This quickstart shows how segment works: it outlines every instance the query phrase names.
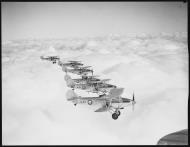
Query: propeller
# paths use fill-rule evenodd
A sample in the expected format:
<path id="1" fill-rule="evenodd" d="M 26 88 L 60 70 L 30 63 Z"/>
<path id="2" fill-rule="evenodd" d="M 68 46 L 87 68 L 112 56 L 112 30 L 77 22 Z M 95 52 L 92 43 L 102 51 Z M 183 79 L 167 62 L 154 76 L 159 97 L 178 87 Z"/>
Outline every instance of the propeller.
<path id="1" fill-rule="evenodd" d="M 132 103 L 132 109 L 134 112 L 134 106 L 136 102 L 135 99 L 134 93 L 133 91 Z"/>

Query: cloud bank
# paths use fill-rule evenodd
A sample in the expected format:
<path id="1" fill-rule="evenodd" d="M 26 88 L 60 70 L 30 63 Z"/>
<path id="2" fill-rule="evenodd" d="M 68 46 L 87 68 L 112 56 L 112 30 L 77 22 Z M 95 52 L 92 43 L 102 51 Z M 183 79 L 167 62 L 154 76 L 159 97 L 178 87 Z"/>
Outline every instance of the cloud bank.
<path id="1" fill-rule="evenodd" d="M 108 36 L 92 38 L 88 38 L 44 40 L 19 40 L 4 42 L 2 50 L 2 110 L 3 144 L 10 145 L 33 144 L 57 144 L 61 145 L 80 144 L 88 144 L 92 145 L 97 144 L 119 144 L 123 145 L 146 144 L 156 144 L 159 139 L 168 133 L 187 128 L 188 88 L 188 65 L 187 34 L 165 34 L 163 33 L 157 36 L 147 35 L 149 34 L 134 36 Z M 70 59 L 75 60 L 81 60 L 84 64 L 92 66 L 96 74 L 100 75 L 101 78 L 108 78 L 112 79 L 109 83 L 125 88 L 124 92 L 122 96 L 130 98 L 134 90 L 136 99 L 135 111 L 133 112 L 130 106 L 121 112 L 121 116 L 116 121 L 112 119 L 110 113 L 97 113 L 93 112 L 97 107 L 93 107 L 81 105 L 74 107 L 74 105 L 66 100 L 65 94 L 68 89 L 64 80 L 64 73 L 59 66 L 39 59 L 41 55 L 59 55 L 64 60 Z"/>

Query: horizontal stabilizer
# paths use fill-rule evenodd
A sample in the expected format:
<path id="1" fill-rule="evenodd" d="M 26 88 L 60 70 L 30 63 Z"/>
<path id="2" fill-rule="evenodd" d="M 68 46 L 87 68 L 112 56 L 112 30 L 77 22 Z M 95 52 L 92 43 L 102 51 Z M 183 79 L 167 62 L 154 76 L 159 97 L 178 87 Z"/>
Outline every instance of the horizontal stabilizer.
<path id="1" fill-rule="evenodd" d="M 100 81 L 90 81 L 89 79 L 88 83 L 94 84 L 95 83 L 103 83 Z"/>
<path id="2" fill-rule="evenodd" d="M 98 75 L 89 75 L 86 77 L 101 77 Z"/>
<path id="3" fill-rule="evenodd" d="M 102 80 L 98 79 L 95 81 L 88 81 L 91 83 L 104 83 L 110 80 L 111 79 L 104 79 Z"/>
<path id="4" fill-rule="evenodd" d="M 70 80 L 72 80 L 70 76 L 66 74 L 64 77 L 65 81 Z"/>

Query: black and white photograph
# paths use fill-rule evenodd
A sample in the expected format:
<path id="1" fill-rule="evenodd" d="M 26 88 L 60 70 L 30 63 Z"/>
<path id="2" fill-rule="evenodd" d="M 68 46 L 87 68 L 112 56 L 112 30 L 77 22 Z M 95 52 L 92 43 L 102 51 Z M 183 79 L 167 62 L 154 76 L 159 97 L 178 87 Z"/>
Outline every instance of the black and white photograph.
<path id="1" fill-rule="evenodd" d="M 162 2 L 156 1 L 116 2 L 108 1 L 100 2 L 96 1 L 90 2 L 55 2 L 51 1 L 43 2 L 9 2 L 3 1 L 1 5 L 1 43 L 2 93 L 2 145 L 188 145 L 188 99 L 189 95 L 188 60 L 188 1 L 170 1 Z"/>

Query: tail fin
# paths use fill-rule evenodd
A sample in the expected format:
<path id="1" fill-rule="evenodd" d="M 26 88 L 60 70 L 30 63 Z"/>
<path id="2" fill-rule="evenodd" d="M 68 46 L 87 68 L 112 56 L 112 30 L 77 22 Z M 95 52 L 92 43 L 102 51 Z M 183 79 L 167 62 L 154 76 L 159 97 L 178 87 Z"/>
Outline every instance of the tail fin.
<path id="1" fill-rule="evenodd" d="M 62 61 L 60 59 L 58 62 L 59 67 L 60 66 L 62 66 Z"/>
<path id="2" fill-rule="evenodd" d="M 68 90 L 66 94 L 67 101 L 68 100 L 73 100 L 78 97 L 76 93 L 72 90 Z"/>
<path id="3" fill-rule="evenodd" d="M 75 84 L 75 82 L 73 81 L 69 75 L 65 75 L 65 77 L 64 78 L 68 87 L 74 88 Z"/>
<path id="4" fill-rule="evenodd" d="M 67 72 L 68 71 L 67 67 L 63 65 L 62 67 L 62 71 Z"/>
<path id="5" fill-rule="evenodd" d="M 66 74 L 64 78 L 66 80 L 64 81 L 71 80 L 72 80 L 70 76 L 67 74 Z"/>

